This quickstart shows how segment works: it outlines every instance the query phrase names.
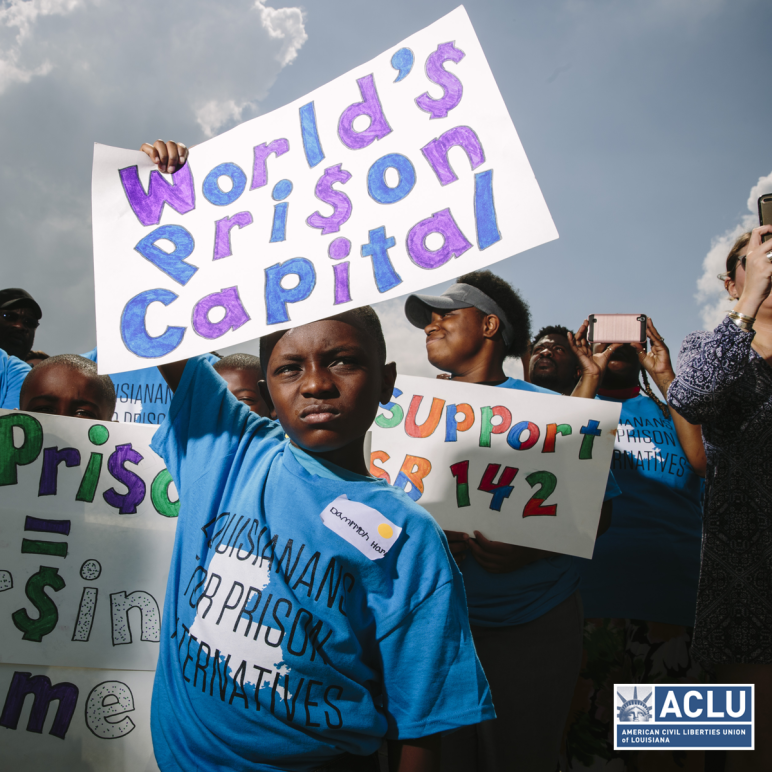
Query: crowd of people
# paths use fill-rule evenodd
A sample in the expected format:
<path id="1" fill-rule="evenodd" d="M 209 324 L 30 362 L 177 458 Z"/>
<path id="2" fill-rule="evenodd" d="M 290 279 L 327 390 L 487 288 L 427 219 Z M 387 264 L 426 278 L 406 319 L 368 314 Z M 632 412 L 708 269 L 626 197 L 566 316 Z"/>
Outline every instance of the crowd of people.
<path id="1" fill-rule="evenodd" d="M 771 225 L 741 236 L 728 255 L 722 280 L 735 307 L 715 330 L 686 337 L 675 369 L 667 345 L 650 318 L 644 343 L 590 344 L 585 320 L 575 331 L 553 324 L 532 334 L 529 305 L 507 282 L 486 269 L 466 274 L 440 296 L 410 295 L 404 307 L 408 322 L 425 331 L 427 359 L 449 379 L 516 390 L 613 401 L 622 408 L 593 557 L 589 560 L 489 540 L 481 531 L 443 533 L 427 513 L 401 490 L 370 474 L 363 443 L 380 404 L 389 402 L 398 370 L 389 360 L 377 312 L 367 306 L 261 339 L 259 358 L 245 354 L 201 356 L 134 375 L 164 394 L 163 410 L 142 412 L 142 421 L 161 424 L 152 441 L 177 483 L 181 506 L 167 592 L 151 719 L 156 760 L 163 771 L 194 769 L 372 771 L 537 772 L 772 769 L 772 526 L 768 501 L 772 485 L 772 247 L 761 242 Z M 756 750 L 723 754 L 613 750 L 614 684 L 700 683 L 755 683 Z M 97 420 L 114 420 L 124 377 L 98 375 L 95 352 L 49 356 L 32 348 L 43 311 L 27 291 L 0 289 L 0 407 Z M 332 507 L 339 516 L 374 509 L 398 537 L 378 561 L 347 547 L 322 515 Z M 143 147 L 162 170 L 185 163 L 185 147 L 161 143 Z M 219 680 L 236 645 L 256 672 L 234 674 L 227 695 Z M 506 376 L 503 364 L 509 356 L 523 360 L 524 380 Z M 292 665 L 276 663 L 286 632 Z M 272 626 L 260 631 L 273 598 Z"/>

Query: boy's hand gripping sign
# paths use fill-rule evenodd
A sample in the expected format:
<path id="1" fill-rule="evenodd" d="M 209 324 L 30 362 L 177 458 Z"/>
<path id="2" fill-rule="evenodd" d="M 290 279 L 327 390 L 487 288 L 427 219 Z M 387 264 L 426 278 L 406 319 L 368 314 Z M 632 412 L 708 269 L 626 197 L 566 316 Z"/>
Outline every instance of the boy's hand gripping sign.
<path id="1" fill-rule="evenodd" d="M 125 371 L 177 360 L 434 285 L 557 238 L 557 233 L 510 117 L 465 10 L 461 7 L 369 62 L 287 106 L 243 124 L 190 150 L 188 164 L 171 176 L 159 173 L 145 153 L 96 145 L 93 170 L 93 222 L 99 366 L 101 372 Z"/>
<path id="2" fill-rule="evenodd" d="M 402 488 L 433 515 L 443 529 L 471 533 L 477 529 L 488 539 L 588 558 L 592 555 L 621 407 L 612 403 L 425 378 L 399 376 L 392 400 L 379 411 L 372 432 L 371 473 Z"/>

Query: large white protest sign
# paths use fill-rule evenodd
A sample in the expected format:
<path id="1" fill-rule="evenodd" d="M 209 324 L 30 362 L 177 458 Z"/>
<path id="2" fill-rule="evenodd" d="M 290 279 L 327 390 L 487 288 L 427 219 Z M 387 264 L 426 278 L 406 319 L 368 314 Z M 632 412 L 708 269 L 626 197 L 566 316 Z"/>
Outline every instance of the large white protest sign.
<path id="1" fill-rule="evenodd" d="M 160 641 L 161 614 L 179 504 L 172 480 L 161 459 L 148 447 L 156 427 L 91 421 L 0 410 L 0 662 L 96 668 L 154 670 Z"/>
<path id="2" fill-rule="evenodd" d="M 3 769 L 30 772 L 51 772 L 56 769 L 71 772 L 157 772 L 150 731 L 150 710 L 154 672 L 48 667 L 21 664 L 17 665 L 0 665 L 0 697 L 3 706 L 0 715 Z"/>
<path id="3" fill-rule="evenodd" d="M 477 529 L 489 539 L 589 558 L 592 553 L 621 407 L 613 403 L 400 375 L 391 401 L 380 410 L 373 428 L 370 472 L 404 489 L 433 515 L 444 529 L 470 533 Z"/>
<path id="4" fill-rule="evenodd" d="M 96 145 L 92 179 L 94 248 L 99 365 L 101 372 L 125 371 L 184 358 L 430 286 L 557 238 L 557 233 L 515 129 L 465 10 L 461 7 L 367 63 L 278 110 L 245 123 L 192 149 L 187 164 L 170 177 L 156 171 L 148 157 L 137 151 Z"/>

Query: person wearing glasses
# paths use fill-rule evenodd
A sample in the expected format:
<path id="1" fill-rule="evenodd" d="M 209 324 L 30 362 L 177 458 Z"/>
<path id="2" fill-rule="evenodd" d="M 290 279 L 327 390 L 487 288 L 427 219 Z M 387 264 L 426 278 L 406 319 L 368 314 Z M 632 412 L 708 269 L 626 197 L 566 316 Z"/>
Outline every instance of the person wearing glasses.
<path id="1" fill-rule="evenodd" d="M 692 653 L 700 661 L 714 666 L 716 683 L 755 684 L 755 750 L 732 754 L 726 767 L 727 771 L 772 769 L 772 508 L 769 501 L 772 488 L 772 261 L 772 241 L 762 242 L 763 235 L 772 233 L 772 226 L 765 225 L 741 236 L 727 255 L 726 274 L 719 275 L 734 305 L 715 330 L 691 333 L 683 342 L 675 377 L 668 391 L 668 402 L 690 423 L 702 425 L 707 461 L 703 522 L 703 544 Z"/>
<path id="2" fill-rule="evenodd" d="M 42 313 L 40 307 L 25 290 L 16 288 L 0 289 L 0 409 L 16 409 L 19 405 L 19 395 L 22 384 L 31 367 L 24 361 L 31 350 Z"/>

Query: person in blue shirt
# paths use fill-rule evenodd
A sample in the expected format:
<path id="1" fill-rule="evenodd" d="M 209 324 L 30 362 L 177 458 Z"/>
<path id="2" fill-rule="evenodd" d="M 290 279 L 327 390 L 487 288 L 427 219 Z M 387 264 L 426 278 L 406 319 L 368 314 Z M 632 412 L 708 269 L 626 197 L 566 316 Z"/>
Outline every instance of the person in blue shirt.
<path id="1" fill-rule="evenodd" d="M 554 772 L 557 766 L 561 736 L 579 670 L 582 650 L 582 603 L 577 591 L 579 580 L 574 557 L 489 540 L 477 530 L 473 535 L 457 532 L 446 532 L 463 574 L 473 635 L 480 659 L 490 684 L 497 718 L 443 737 L 443 770 L 449 772 L 496 772 L 500 770 L 527 770 L 531 772 Z M 462 276 L 442 296 L 410 295 L 405 304 L 406 317 L 415 326 L 425 329 L 428 361 L 454 380 L 520 390 L 552 394 L 556 392 L 505 375 L 502 364 L 508 356 L 520 357 L 527 350 L 530 333 L 530 310 L 517 292 L 503 280 L 485 269 Z M 620 493 L 610 475 L 606 496 L 607 500 Z M 610 501 L 604 503 L 602 530 L 610 514 Z"/>
<path id="2" fill-rule="evenodd" d="M 22 385 L 27 374 L 31 370 L 30 366 L 16 357 L 10 355 L 0 347 L 0 408 L 7 409 L 15 409 L 19 407 L 19 397 Z"/>
<path id="3" fill-rule="evenodd" d="M 443 534 L 431 517 L 402 491 L 368 475 L 363 442 L 380 403 L 391 398 L 397 367 L 386 363 L 385 344 L 377 314 L 367 307 L 262 338 L 260 358 L 265 372 L 261 395 L 279 422 L 258 415 L 231 393 L 226 383 L 203 357 L 159 367 L 174 394 L 166 420 L 154 435 L 152 447 L 163 457 L 180 493 L 181 506 L 165 601 L 161 643 L 152 701 L 151 724 L 155 756 L 161 771 L 270 770 L 349 772 L 378 769 L 376 751 L 388 739 L 391 770 L 433 772 L 439 769 L 440 734 L 494 717 L 489 689 L 475 652 L 467 617 L 462 579 Z"/>
<path id="4" fill-rule="evenodd" d="M 611 466 L 623 494 L 615 500 L 612 526 L 597 544 L 591 561 L 578 559 L 585 616 L 583 668 L 576 686 L 575 708 L 567 723 L 561 770 L 607 769 L 640 769 L 640 752 L 613 750 L 613 714 L 608 705 L 616 683 L 692 683 L 702 681 L 706 676 L 690 654 L 699 574 L 702 525 L 700 498 L 706 460 L 699 426 L 693 426 L 655 396 L 646 373 L 664 394 L 675 377 L 666 343 L 649 318 L 646 328 L 651 350 L 638 343 L 610 346 L 599 342 L 591 348 L 586 339 L 586 321 L 573 338 L 568 332 L 569 352 L 554 352 L 554 346 L 563 342 L 554 332 L 539 338 L 533 347 L 530 371 L 533 382 L 544 383 L 551 367 L 539 363 L 557 354 L 566 371 L 578 366 L 583 381 L 598 389 L 598 399 L 620 403 L 622 409 Z M 677 769 L 700 760 L 688 761 L 666 751 L 654 751 L 656 769 Z"/>
<path id="5" fill-rule="evenodd" d="M 19 400 L 20 409 L 29 412 L 83 418 L 91 420 L 111 421 L 115 409 L 116 397 L 110 376 L 99 375 L 95 364 L 86 358 L 73 354 L 64 354 L 47 358 L 28 372 L 21 388 Z"/>

